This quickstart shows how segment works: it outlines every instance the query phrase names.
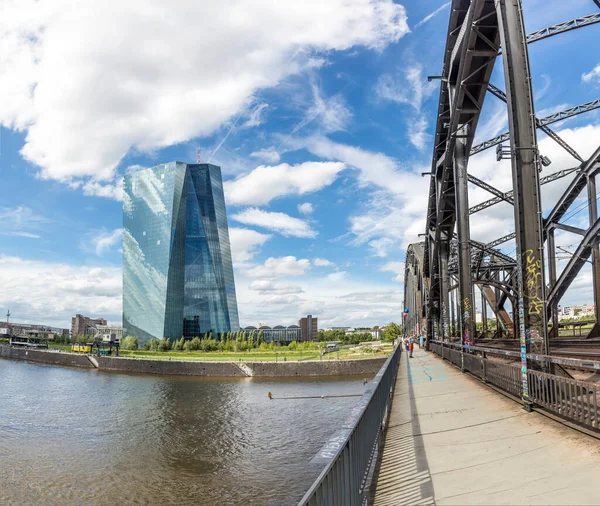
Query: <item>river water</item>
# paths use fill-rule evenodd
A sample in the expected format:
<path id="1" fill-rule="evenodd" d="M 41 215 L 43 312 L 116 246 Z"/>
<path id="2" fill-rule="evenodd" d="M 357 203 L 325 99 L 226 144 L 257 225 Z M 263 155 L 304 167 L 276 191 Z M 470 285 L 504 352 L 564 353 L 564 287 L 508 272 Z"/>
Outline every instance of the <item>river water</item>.
<path id="1" fill-rule="evenodd" d="M 362 378 L 302 379 L 279 380 L 263 379 L 217 379 L 107 373 L 0 359 L 0 505 L 215 505 L 282 505 L 295 504 L 321 471 L 321 465 L 310 465 L 310 460 L 349 414 L 358 397 L 327 399 L 277 399 L 283 397 L 362 394 L 365 388 Z M 267 399 L 270 390 L 275 400 Z"/>

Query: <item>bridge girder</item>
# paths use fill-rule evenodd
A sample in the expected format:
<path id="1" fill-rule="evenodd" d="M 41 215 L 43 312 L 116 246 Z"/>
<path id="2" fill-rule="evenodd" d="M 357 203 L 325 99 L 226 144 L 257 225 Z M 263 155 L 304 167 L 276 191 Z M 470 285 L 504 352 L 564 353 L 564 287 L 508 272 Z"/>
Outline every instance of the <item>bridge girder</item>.
<path id="1" fill-rule="evenodd" d="M 600 22 L 600 13 L 580 17 L 525 35 L 521 0 L 452 0 L 437 112 L 424 243 L 411 246 L 413 267 L 407 267 L 407 276 L 418 276 L 421 293 L 419 316 L 422 322 L 427 320 L 427 333 L 430 338 L 447 337 L 448 327 L 446 323 L 449 300 L 447 291 L 459 290 L 457 316 L 462 325 L 458 333 L 466 345 L 472 338 L 474 305 L 473 286 L 480 285 L 483 298 L 497 316 L 502 312 L 502 321 L 514 336 L 520 335 L 524 351 L 541 354 L 549 350 L 546 319 L 556 317 L 556 305 L 570 284 L 590 257 L 593 265 L 595 306 L 600 312 L 600 223 L 596 206 L 595 177 L 600 170 L 600 148 L 587 160 L 548 125 L 600 108 L 600 98 L 539 119 L 535 116 L 527 45 L 569 31 Z M 513 189 L 502 191 L 467 172 L 469 157 L 504 141 L 511 144 L 510 155 L 513 171 Z M 501 202 L 514 206 L 515 231 L 485 245 L 470 239 L 469 216 Z M 509 131 L 477 145 L 473 141 L 485 97 L 488 92 L 506 103 L 509 116 Z M 541 161 L 536 133 L 539 129 L 577 160 L 578 165 L 540 178 Z M 584 235 L 563 273 L 556 274 L 554 235 L 556 228 Z M 575 176 L 546 218 L 542 220 L 540 186 L 574 174 Z M 590 226 L 584 229 L 561 223 L 568 210 L 587 186 Z M 468 182 L 492 194 L 493 198 L 468 208 Z M 489 82 L 498 54 L 503 57 L 506 92 Z M 512 239 L 517 241 L 517 258 L 505 254 L 496 247 Z M 548 245 L 550 279 L 547 283 L 543 245 Z M 512 321 L 503 307 L 507 299 L 511 302 L 516 321 Z M 600 326 L 594 331 L 600 335 Z"/>

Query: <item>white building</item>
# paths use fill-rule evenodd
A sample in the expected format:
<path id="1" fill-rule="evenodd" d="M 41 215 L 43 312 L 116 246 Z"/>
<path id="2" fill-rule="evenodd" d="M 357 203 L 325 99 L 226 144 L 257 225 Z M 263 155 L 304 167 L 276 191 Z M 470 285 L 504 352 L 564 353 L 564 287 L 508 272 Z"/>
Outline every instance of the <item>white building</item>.
<path id="1" fill-rule="evenodd" d="M 97 331 L 94 334 L 94 338 L 98 338 L 105 342 L 115 342 L 119 343 L 123 335 L 123 330 L 122 326 L 118 325 L 98 325 L 93 328 Z"/>

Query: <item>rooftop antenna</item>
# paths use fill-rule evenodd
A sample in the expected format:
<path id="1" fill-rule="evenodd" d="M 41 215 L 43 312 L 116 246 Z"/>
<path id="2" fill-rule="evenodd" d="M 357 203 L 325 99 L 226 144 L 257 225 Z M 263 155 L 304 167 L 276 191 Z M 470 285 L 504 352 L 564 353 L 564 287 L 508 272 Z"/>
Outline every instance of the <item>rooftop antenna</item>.
<path id="1" fill-rule="evenodd" d="M 200 147 L 197 151 L 197 163 L 200 164 L 201 160 L 201 151 Z"/>
<path id="2" fill-rule="evenodd" d="M 7 332 L 9 332 L 9 319 L 11 315 L 10 316 L 10 311 L 9 309 L 6 315 L 7 321 Z"/>

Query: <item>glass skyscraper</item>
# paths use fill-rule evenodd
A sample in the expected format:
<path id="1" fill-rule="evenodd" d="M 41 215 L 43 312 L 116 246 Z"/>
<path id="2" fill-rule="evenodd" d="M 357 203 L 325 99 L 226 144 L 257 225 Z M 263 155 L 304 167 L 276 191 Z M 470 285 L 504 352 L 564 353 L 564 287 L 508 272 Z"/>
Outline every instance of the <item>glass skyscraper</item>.
<path id="1" fill-rule="evenodd" d="M 142 344 L 150 339 L 193 337 L 212 332 L 215 337 L 219 333 L 239 330 L 239 324 L 227 220 L 220 167 L 209 164 L 190 164 L 173 162 L 125 175 L 123 201 L 123 325 L 128 335 L 137 336 Z"/>

